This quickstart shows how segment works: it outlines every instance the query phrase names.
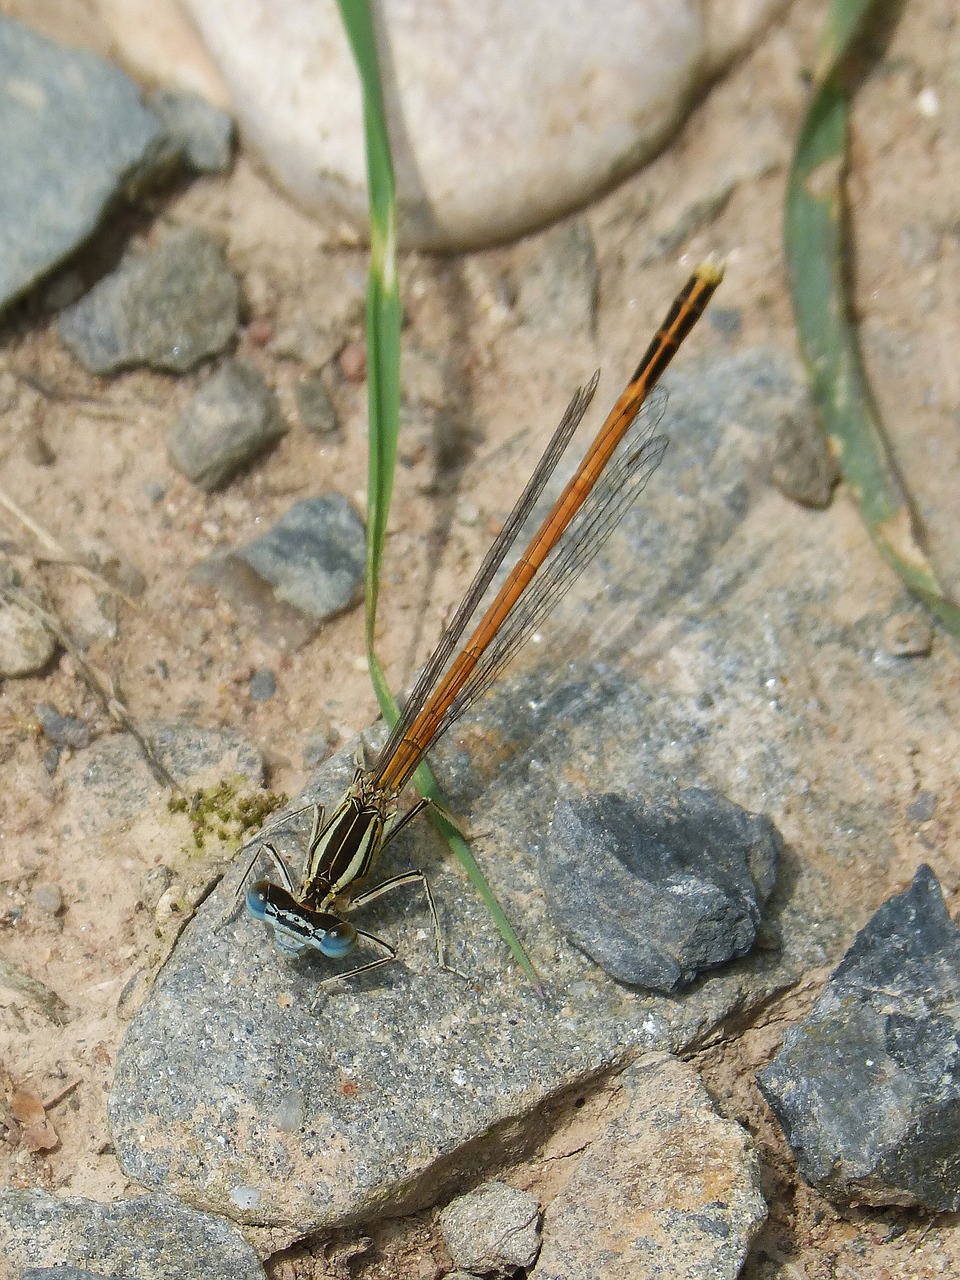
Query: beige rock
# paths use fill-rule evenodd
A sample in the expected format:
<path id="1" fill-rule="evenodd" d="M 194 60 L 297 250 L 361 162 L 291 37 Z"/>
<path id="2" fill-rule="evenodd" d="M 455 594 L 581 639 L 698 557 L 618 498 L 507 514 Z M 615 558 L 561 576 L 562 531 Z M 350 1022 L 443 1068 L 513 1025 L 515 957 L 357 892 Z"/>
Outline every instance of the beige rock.
<path id="1" fill-rule="evenodd" d="M 581 206 L 651 157 L 681 121 L 693 97 L 783 6 L 783 0 L 740 0 L 732 6 L 679 0 L 594 0 L 541 0 L 518 6 L 505 0 L 425 6 L 408 0 L 386 0 L 379 6 L 381 55 L 401 211 L 401 238 L 407 246 L 454 250 L 513 238 Z M 225 91 L 246 137 L 285 188 L 344 237 L 363 235 L 367 220 L 361 102 L 355 69 L 336 5 L 306 0 L 153 0 L 100 0 L 102 11 L 127 59 L 143 74 L 200 90 L 222 105 Z M 190 48 L 191 26 L 205 46 Z"/>

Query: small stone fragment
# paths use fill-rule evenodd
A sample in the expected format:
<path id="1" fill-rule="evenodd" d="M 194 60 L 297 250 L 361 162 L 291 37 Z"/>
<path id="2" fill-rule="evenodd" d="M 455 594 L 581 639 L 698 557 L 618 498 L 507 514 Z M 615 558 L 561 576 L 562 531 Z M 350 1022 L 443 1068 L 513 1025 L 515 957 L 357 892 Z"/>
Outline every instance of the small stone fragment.
<path id="1" fill-rule="evenodd" d="M 932 627 L 926 618 L 918 614 L 904 611 L 896 614 L 889 618 L 883 629 L 882 638 L 883 649 L 889 656 L 898 658 L 929 656 L 932 648 L 933 636 Z"/>
<path id="2" fill-rule="evenodd" d="M 42 914 L 54 917 L 63 909 L 63 897 L 58 885 L 42 883 L 35 886 L 31 894 L 31 899 L 35 908 Z"/>
<path id="3" fill-rule="evenodd" d="M 621 1075 L 622 1093 L 603 1113 L 612 1117 L 578 1157 L 568 1181 L 545 1213 L 542 1252 L 529 1280 L 662 1280 L 666 1277 L 710 1277 L 714 1280 L 736 1280 L 755 1236 L 766 1218 L 767 1208 L 760 1189 L 760 1168 L 746 1132 L 735 1122 L 721 1118 L 693 1068 L 664 1053 L 650 1053 Z"/>
<path id="4" fill-rule="evenodd" d="M 593 333 L 595 326 L 599 279 L 595 245 L 588 224 L 575 219 L 554 229 L 545 238 L 541 256 L 523 275 L 518 287 L 517 310 L 524 323 L 544 331 L 568 334 Z"/>
<path id="5" fill-rule="evenodd" d="M 736 308 L 727 308 L 712 306 L 708 312 L 709 323 L 715 331 L 725 336 L 732 337 L 740 333 L 742 326 L 742 312 Z"/>
<path id="6" fill-rule="evenodd" d="M 839 476 L 839 469 L 816 422 L 809 402 L 804 398 L 797 403 L 773 405 L 776 432 L 770 464 L 770 476 L 773 484 L 786 498 L 812 509 L 825 509 L 829 504 Z"/>
<path id="7" fill-rule="evenodd" d="M 306 430 L 318 435 L 328 435 L 338 430 L 340 426 L 336 411 L 320 372 L 309 372 L 301 379 L 296 388 L 296 399 L 299 418 Z"/>
<path id="8" fill-rule="evenodd" d="M 230 116 L 194 93 L 170 89 L 157 89 L 148 96 L 148 105 L 160 121 L 168 138 L 180 152 L 187 166 L 197 174 L 219 174 L 228 172 L 231 163 L 234 131 L 234 123 Z"/>
<path id="9" fill-rule="evenodd" d="M 277 597 L 313 619 L 324 621 L 356 603 L 362 585 L 365 562 L 364 526 L 350 503 L 338 494 L 299 501 L 267 532 L 233 554 L 248 564 L 260 577 L 271 585 Z"/>
<path id="10" fill-rule="evenodd" d="M 214 239 L 194 227 L 172 233 L 158 248 L 125 257 L 118 269 L 99 282 L 85 297 L 61 313 L 57 329 L 65 345 L 91 373 L 104 374 L 139 365 L 180 373 L 190 371 L 204 360 L 223 351 L 237 333 L 241 290 Z"/>
<path id="11" fill-rule="evenodd" d="M 905 810 L 906 816 L 911 822 L 920 824 L 930 821 L 934 816 L 938 803 L 937 794 L 928 790 L 922 790 Z"/>
<path id="12" fill-rule="evenodd" d="M 91 739 L 90 727 L 86 722 L 75 717 L 60 715 L 51 704 L 42 703 L 37 705 L 36 712 L 44 735 L 49 742 L 57 746 L 67 746 L 77 750 L 89 746 Z"/>
<path id="13" fill-rule="evenodd" d="M 338 365 L 343 376 L 348 382 L 357 383 L 362 382 L 366 374 L 366 350 L 363 343 L 356 341 L 347 344 L 340 353 L 338 359 Z"/>
<path id="14" fill-rule="evenodd" d="M 56 641 L 40 621 L 16 604 L 0 600 L 0 677 L 16 678 L 31 675 L 43 670 L 51 660 L 56 649 Z"/>
<path id="15" fill-rule="evenodd" d="M 756 942 L 762 907 L 773 888 L 783 841 L 770 819 L 744 810 L 713 791 L 688 788 L 671 799 L 656 801 L 630 800 L 611 794 L 557 803 L 550 832 L 540 856 L 540 872 L 550 915 L 558 929 L 618 981 L 667 993 L 692 980 L 700 973 L 747 953 Z"/>
<path id="16" fill-rule="evenodd" d="M 208 492 L 216 489 L 285 434 L 287 427 L 280 414 L 276 399 L 257 367 L 248 361 L 230 360 L 198 391 L 168 431 L 167 446 L 174 464 L 192 481 Z"/>
<path id="17" fill-rule="evenodd" d="M 275 695 L 277 687 L 274 673 L 268 668 L 261 668 L 251 676 L 248 687 L 251 699 L 256 702 L 267 701 Z"/>
<path id="18" fill-rule="evenodd" d="M 919 868 L 909 889 L 885 902 L 857 935 L 806 1021 L 786 1033 L 781 1051 L 756 1077 L 794 1152 L 802 1175 L 833 1200 L 853 1204 L 923 1206 L 933 1211 L 955 1212 L 960 1206 L 960 933 L 950 918 L 935 874 L 925 865 Z"/>
<path id="19" fill-rule="evenodd" d="M 439 1215 L 439 1223 L 446 1245 L 457 1265 L 472 1273 L 506 1275 L 532 1266 L 540 1249 L 540 1209 L 537 1199 L 528 1192 L 516 1189 L 502 1182 L 495 1181 L 483 1185 L 476 1190 L 451 1202 Z"/>

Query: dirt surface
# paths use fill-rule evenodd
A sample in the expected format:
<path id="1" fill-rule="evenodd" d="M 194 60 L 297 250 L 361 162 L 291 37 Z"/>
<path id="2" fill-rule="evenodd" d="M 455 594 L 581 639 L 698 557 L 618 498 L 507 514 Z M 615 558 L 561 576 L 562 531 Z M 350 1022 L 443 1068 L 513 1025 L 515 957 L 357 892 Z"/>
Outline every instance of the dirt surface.
<path id="1" fill-rule="evenodd" d="M 243 618 L 186 583 L 185 569 L 213 549 L 246 541 L 301 497 L 335 489 L 364 507 L 366 387 L 334 359 L 328 368 L 343 431 L 330 439 L 311 436 L 298 424 L 293 388 L 308 366 L 268 352 L 269 340 L 303 314 L 331 318 L 334 355 L 361 339 L 365 254 L 327 246 L 320 230 L 267 184 L 253 159 L 241 153 L 232 177 L 194 182 L 105 236 L 90 265 L 126 241 L 154 243 L 174 224 L 200 225 L 220 237 L 245 290 L 248 314 L 238 350 L 263 368 L 293 426 L 278 448 L 220 493 L 206 496 L 174 471 L 165 452 L 164 431 L 205 375 L 174 379 L 141 371 L 96 381 L 69 358 L 44 315 L 25 310 L 4 329 L 0 375 L 13 379 L 0 454 L 0 487 L 74 560 L 94 550 L 137 568 L 147 585 L 133 607 L 49 552 L 10 513 L 0 513 L 3 543 L 26 582 L 41 585 L 62 619 L 87 645 L 86 656 L 139 722 L 180 720 L 238 730 L 265 754 L 271 787 L 294 794 L 305 779 L 304 741 L 319 738 L 334 748 L 376 717 L 363 657 L 362 610 L 346 613 L 295 654 L 267 644 Z M 659 160 L 585 214 L 597 244 L 601 288 L 596 338 L 519 325 L 505 297 L 543 250 L 543 238 L 453 262 L 408 257 L 403 267 L 405 386 L 414 403 L 402 440 L 380 610 L 379 649 L 395 689 L 407 683 L 507 509 L 517 478 L 528 472 L 574 387 L 601 364 L 609 395 L 631 369 L 688 267 L 715 248 L 728 255 L 728 275 L 717 304 L 739 313 L 739 332 L 704 325 L 691 344 L 698 351 L 795 345 L 781 254 L 782 205 L 791 143 L 799 124 L 824 6 L 801 4 L 692 113 L 682 133 Z M 38 1144 L 15 1124 L 0 1145 L 0 1182 L 110 1200 L 129 1189 L 111 1151 L 104 1104 L 123 1027 L 117 999 L 153 942 L 155 916 L 114 887 L 146 873 L 140 864 L 96 867 L 94 853 L 59 840 L 62 776 L 47 772 L 35 706 L 43 702 L 90 722 L 96 736 L 119 731 L 67 655 L 43 675 L 5 683 L 0 721 L 2 868 L 0 872 L 0 937 L 5 960 L 55 990 L 70 1012 L 63 1026 L 11 989 L 0 989 L 0 1046 L 7 1103 L 15 1089 L 41 1097 L 53 1133 Z M 854 114 L 850 182 L 856 299 L 871 382 L 944 580 L 960 586 L 960 505 L 955 501 L 960 462 L 960 187 L 960 25 L 950 0 L 919 0 L 894 11 L 889 27 L 873 40 Z M 803 1185 L 752 1079 L 776 1050 L 783 1027 L 806 1011 L 825 974 L 751 1026 L 730 1028 L 696 1059 L 724 1112 L 745 1123 L 759 1142 L 772 1214 L 744 1274 L 881 1280 L 960 1273 L 960 1244 L 955 1223 L 897 1211 L 840 1212 Z M 375 1227 L 369 1248 L 348 1264 L 356 1277 L 434 1276 L 448 1265 L 429 1217 Z M 276 1277 L 343 1275 L 359 1238 L 271 1262 Z M 547 1158 L 507 1174 L 549 1202 L 553 1167 Z M 960 879 L 955 805 L 930 837 L 955 868 Z M 255 703 L 248 677 L 263 666 L 275 672 L 277 696 Z M 497 474 L 497 458 L 510 443 L 510 485 Z M 39 9 L 48 30 L 57 33 L 57 6 Z M 676 249 L 658 251 L 673 231 L 685 227 Z"/>

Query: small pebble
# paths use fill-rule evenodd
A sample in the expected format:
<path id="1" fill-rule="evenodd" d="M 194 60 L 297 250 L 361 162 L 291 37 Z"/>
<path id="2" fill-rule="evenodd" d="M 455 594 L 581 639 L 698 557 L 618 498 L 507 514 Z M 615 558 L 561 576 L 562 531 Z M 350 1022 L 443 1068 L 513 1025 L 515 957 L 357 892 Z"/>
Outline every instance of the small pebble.
<path id="1" fill-rule="evenodd" d="M 0 602 L 0 677 L 22 677 L 41 672 L 52 659 L 56 648 L 56 642 L 41 622 L 25 610 L 12 603 Z"/>
<path id="2" fill-rule="evenodd" d="M 271 585 L 275 596 L 311 618 L 323 621 L 349 607 L 358 599 L 362 588 L 365 559 L 364 527 L 352 505 L 338 493 L 326 496 L 301 500 L 293 505 L 270 530 L 232 554 L 247 563 L 262 580 Z"/>
<path id="3" fill-rule="evenodd" d="M 268 700 L 274 696 L 277 688 L 274 673 L 268 668 L 260 668 L 250 678 L 248 688 L 251 699 L 256 702 L 262 702 Z"/>
<path id="4" fill-rule="evenodd" d="M 299 418 L 305 429 L 317 435 L 328 435 L 339 430 L 340 425 L 335 408 L 320 373 L 316 371 L 305 374 L 296 387 L 296 399 Z"/>
<path id="5" fill-rule="evenodd" d="M 931 625 L 923 616 L 909 612 L 902 612 L 892 616 L 884 626 L 882 636 L 882 647 L 887 655 L 897 658 L 927 656 L 931 653 L 933 634 Z"/>
<path id="6" fill-rule="evenodd" d="M 3 182 L 0 191 L 0 242 L 5 247 L 0 262 L 0 308 L 13 300 L 54 270 L 90 238 L 125 190 L 149 174 L 156 177 L 163 162 L 162 132 L 155 117 L 142 105 L 139 89 L 119 68 L 83 49 L 67 49 L 8 17 L 12 6 L 4 5 L 0 25 L 0 81 L 3 85 Z M 19 10 L 29 22 L 38 6 L 28 4 Z"/>
<path id="7" fill-rule="evenodd" d="M 531 1194 L 494 1180 L 451 1202 L 439 1215 L 439 1223 L 446 1244 L 456 1264 L 475 1273 L 506 1274 L 533 1266 L 540 1248 L 540 1209 L 537 1199 Z"/>
<path id="8" fill-rule="evenodd" d="M 75 717 L 61 715 L 51 704 L 41 703 L 36 706 L 35 710 L 43 732 L 48 741 L 57 746 L 67 746 L 77 750 L 90 746 L 91 736 L 89 725 L 84 721 Z"/>
<path id="9" fill-rule="evenodd" d="M 159 503 L 164 499 L 166 492 L 165 488 L 162 483 L 156 480 L 152 480 L 147 482 L 144 486 L 144 493 L 149 500 L 154 503 Z"/>
<path id="10" fill-rule="evenodd" d="M 330 756 L 332 749 L 340 742 L 340 735 L 334 727 L 325 719 L 315 725 L 305 736 L 303 751 L 303 763 L 306 768 L 315 768 Z"/>
<path id="11" fill-rule="evenodd" d="M 711 307 L 708 311 L 709 323 L 715 331 L 726 336 L 735 336 L 740 333 L 742 326 L 742 315 L 740 310 L 735 308 Z"/>
<path id="12" fill-rule="evenodd" d="M 63 909 L 63 898 L 60 888 L 53 884 L 38 884 L 33 890 L 31 897 L 33 904 L 40 913 L 51 916 L 55 916 Z"/>
<path id="13" fill-rule="evenodd" d="M 105 374 L 140 365 L 177 373 L 189 372 L 204 360 L 223 351 L 233 341 L 239 322 L 240 288 L 215 240 L 197 228 L 187 228 L 171 234 L 159 247 L 125 257 L 118 268 L 99 282 L 84 298 L 61 313 L 57 327 L 62 341 L 90 373 Z"/>
<path id="14" fill-rule="evenodd" d="M 190 169 L 200 174 L 218 174 L 227 172 L 231 165 L 234 130 L 233 118 L 196 94 L 187 91 L 159 89 L 148 95 L 148 105 L 160 121 L 168 138 L 180 152 Z"/>
<path id="15" fill-rule="evenodd" d="M 173 463 L 193 482 L 208 492 L 216 489 L 259 454 L 279 440 L 287 430 L 274 396 L 257 367 L 248 361 L 230 360 L 195 394 L 168 432 L 167 444 Z"/>
<path id="16" fill-rule="evenodd" d="M 906 809 L 906 816 L 909 821 L 920 824 L 930 821 L 934 816 L 939 802 L 936 793 L 923 789 Z"/>
<path id="17" fill-rule="evenodd" d="M 348 382 L 357 383 L 362 382 L 366 374 L 366 351 L 364 345 L 359 342 L 350 342 L 340 353 L 338 359 L 339 368 L 343 376 Z"/>
<path id="18" fill-rule="evenodd" d="M 770 467 L 771 480 L 777 489 L 788 499 L 813 509 L 825 509 L 831 501 L 833 489 L 839 477 L 838 467 L 817 424 L 809 402 L 776 406 L 772 415 L 776 424 Z"/>

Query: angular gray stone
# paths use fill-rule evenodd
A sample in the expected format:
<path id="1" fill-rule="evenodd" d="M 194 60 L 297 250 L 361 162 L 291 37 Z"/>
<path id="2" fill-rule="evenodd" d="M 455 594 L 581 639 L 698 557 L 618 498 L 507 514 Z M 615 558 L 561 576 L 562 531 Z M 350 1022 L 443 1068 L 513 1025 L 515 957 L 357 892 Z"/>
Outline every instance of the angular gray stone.
<path id="1" fill-rule="evenodd" d="M 187 166 L 197 174 L 218 174 L 227 172 L 231 165 L 234 131 L 234 124 L 231 116 L 192 92 L 158 88 L 147 97 L 150 108 L 160 121 L 168 139 L 180 152 Z"/>
<path id="2" fill-rule="evenodd" d="M 5 1275 L 28 1275 L 21 1268 L 56 1268 L 59 1276 L 95 1274 L 125 1280 L 226 1280 L 264 1280 L 264 1273 L 253 1250 L 233 1223 L 187 1206 L 169 1196 L 149 1194 L 106 1204 L 78 1197 L 58 1197 L 38 1189 L 18 1190 L 0 1189 L 0 1249 Z"/>
<path id="3" fill-rule="evenodd" d="M 158 248 L 126 256 L 118 268 L 95 286 L 87 295 L 61 313 L 58 325 L 59 336 L 75 357 L 92 373 L 104 374 L 139 365 L 179 373 L 188 372 L 204 360 L 223 351 L 235 336 L 239 320 L 240 289 L 218 245 L 209 235 L 193 227 L 171 233 Z"/>
<path id="4" fill-rule="evenodd" d="M 558 803 L 540 858 L 540 874 L 553 923 L 616 980 L 667 993 L 691 981 L 701 973 L 747 953 L 755 943 L 763 905 L 772 891 L 783 842 L 769 818 L 748 812 L 713 791 L 691 788 L 669 797 L 628 800 L 611 794 Z"/>
<path id="5" fill-rule="evenodd" d="M 784 1130 L 804 1177 L 834 1200 L 875 1205 L 921 1205 L 935 1211 L 957 1211 L 960 1198 L 960 931 L 949 916 L 938 882 L 928 866 L 920 866 L 909 889 L 884 903 L 859 933 L 805 1022 L 787 1032 L 779 1056 L 758 1074 L 758 1083 Z"/>
<path id="6" fill-rule="evenodd" d="M 96 228 L 109 204 L 133 181 L 152 169 L 162 149 L 162 131 L 154 116 L 142 105 L 138 88 L 122 71 L 88 52 L 62 47 L 4 16 L 0 20 L 0 83 L 3 93 L 3 126 L 0 130 L 0 240 L 0 309 L 28 289 L 81 245 Z"/>
<path id="7" fill-rule="evenodd" d="M 262 579 L 271 584 L 277 597 L 313 619 L 324 621 L 357 602 L 362 585 L 365 562 L 364 526 L 351 504 L 339 494 L 298 501 L 265 533 L 233 554 L 247 563 Z"/>
<path id="8" fill-rule="evenodd" d="M 440 1212 L 438 1222 L 449 1252 L 458 1266 L 476 1274 L 512 1275 L 519 1269 L 528 1269 L 533 1265 L 540 1248 L 540 1206 L 534 1195 L 495 1180 L 453 1201 Z"/>
<path id="9" fill-rule="evenodd" d="M 327 435 L 338 430 L 340 425 L 334 406 L 321 374 L 317 372 L 306 373 L 297 385 L 295 393 L 299 418 L 303 426 L 316 435 Z"/>
<path id="10" fill-rule="evenodd" d="M 89 723 L 75 717 L 62 715 L 50 704 L 42 703 L 37 705 L 36 711 L 45 739 L 56 746 L 68 746 L 74 749 L 81 749 L 90 745 L 91 735 Z"/>
<path id="11" fill-rule="evenodd" d="M 623 1073 L 618 1082 L 622 1091 L 606 1110 L 614 1115 L 576 1159 L 573 1172 L 544 1215 L 542 1252 L 529 1280 L 703 1280 L 736 1280 L 752 1242 L 768 1214 L 762 1194 L 759 1163 L 745 1131 L 735 1122 L 721 1118 L 693 1068 L 665 1054 L 647 1054 Z"/>
<path id="12" fill-rule="evenodd" d="M 249 361 L 229 360 L 201 387 L 168 431 L 167 446 L 174 464 L 192 481 L 207 491 L 215 490 L 283 436 L 287 430 L 274 395 L 257 367 Z"/>

